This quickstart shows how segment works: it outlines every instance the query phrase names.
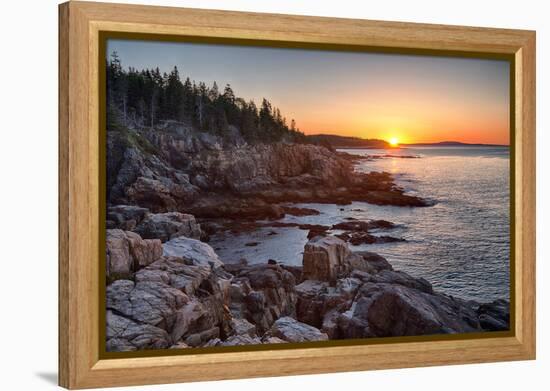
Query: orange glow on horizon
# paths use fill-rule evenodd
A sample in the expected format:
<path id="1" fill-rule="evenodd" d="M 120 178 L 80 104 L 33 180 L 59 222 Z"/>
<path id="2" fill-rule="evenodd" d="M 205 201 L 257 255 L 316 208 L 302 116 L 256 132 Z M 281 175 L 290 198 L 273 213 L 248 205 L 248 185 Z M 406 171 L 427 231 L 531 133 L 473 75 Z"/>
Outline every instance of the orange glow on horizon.
<path id="1" fill-rule="evenodd" d="M 300 129 L 306 134 L 331 134 L 369 139 L 381 139 L 390 142 L 395 138 L 398 144 L 429 143 L 447 141 L 455 141 L 467 143 L 494 144 L 509 145 L 509 112 L 507 108 L 501 109 L 499 113 L 489 113 L 489 115 L 478 115 L 460 112 L 453 113 L 451 109 L 437 106 L 433 108 L 434 115 L 426 108 L 413 114 L 409 118 L 405 116 L 394 118 L 367 114 L 361 118 L 350 118 L 344 113 L 334 113 L 334 118 L 328 113 L 324 113 L 306 121 L 298 122 Z M 386 129 L 402 129 L 393 132 Z"/>
<path id="2" fill-rule="evenodd" d="M 428 143 L 447 141 L 455 141 L 469 143 L 509 145 L 509 103 L 507 95 L 487 98 L 482 101 L 473 93 L 465 93 L 461 96 L 450 96 L 434 90 L 428 85 L 408 90 L 385 86 L 378 89 L 371 84 L 369 98 L 357 93 L 352 96 L 345 94 L 332 96 L 329 102 L 325 100 L 327 96 L 313 97 L 314 102 L 308 102 L 316 109 L 311 109 L 301 100 L 281 104 L 283 110 L 288 110 L 296 120 L 300 129 L 306 134 L 331 134 L 369 139 L 389 140 L 393 137 L 398 139 L 399 144 Z M 317 106 L 330 107 L 330 110 L 318 110 Z"/>

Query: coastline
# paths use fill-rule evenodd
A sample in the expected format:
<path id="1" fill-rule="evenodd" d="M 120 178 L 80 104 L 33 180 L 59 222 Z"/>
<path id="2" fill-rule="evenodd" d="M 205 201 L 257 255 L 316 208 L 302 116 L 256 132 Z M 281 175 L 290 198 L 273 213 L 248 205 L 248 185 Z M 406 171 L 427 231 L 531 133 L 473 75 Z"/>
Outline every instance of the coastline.
<path id="1" fill-rule="evenodd" d="M 352 220 L 327 226 L 277 222 L 286 215 L 305 216 L 320 212 L 295 205 L 314 202 L 347 206 L 355 201 L 404 207 L 423 207 L 431 205 L 421 198 L 405 194 L 388 173 L 358 173 L 353 167 L 362 157 L 332 152 L 320 146 L 280 144 L 225 148 L 208 146 L 197 147 L 197 135 L 184 129 L 155 134 L 145 131 L 136 133 L 153 145 L 161 159 L 135 146 L 127 147 L 109 191 L 110 201 L 107 213 L 107 326 L 108 350 L 115 351 L 174 347 L 229 346 L 245 344 L 296 342 L 314 340 L 506 330 L 509 326 L 509 304 L 502 299 L 488 304 L 464 300 L 436 292 L 428 281 L 393 269 L 386 259 L 372 252 L 351 252 L 347 243 L 355 244 L 402 240 L 388 235 L 371 235 L 370 230 L 391 230 L 395 226 L 388 220 Z M 308 235 L 301 266 L 289 266 L 272 259 L 262 264 L 250 264 L 244 260 L 225 265 L 208 242 L 209 236 L 224 230 L 240 231 L 279 226 L 308 230 Z M 178 158 L 189 156 L 185 164 L 174 159 L 173 149 L 179 153 Z M 118 141 L 111 139 L 113 149 Z"/>
<path id="2" fill-rule="evenodd" d="M 458 333 L 507 330 L 509 326 L 508 303 L 502 300 L 486 303 L 462 300 L 436 292 L 428 281 L 394 269 L 383 257 L 371 252 L 351 252 L 345 242 L 333 236 L 314 236 L 305 246 L 302 267 L 292 267 L 272 261 L 263 264 L 249 265 L 245 262 L 224 265 L 210 246 L 195 239 L 180 236 L 161 244 L 158 239 L 143 240 L 133 233 L 116 229 L 108 231 L 107 248 L 110 265 L 121 264 L 121 255 L 126 247 L 131 270 L 123 279 L 119 274 L 107 287 L 107 351 L 127 351 L 143 349 L 183 348 L 316 341 L 337 339 Z"/>

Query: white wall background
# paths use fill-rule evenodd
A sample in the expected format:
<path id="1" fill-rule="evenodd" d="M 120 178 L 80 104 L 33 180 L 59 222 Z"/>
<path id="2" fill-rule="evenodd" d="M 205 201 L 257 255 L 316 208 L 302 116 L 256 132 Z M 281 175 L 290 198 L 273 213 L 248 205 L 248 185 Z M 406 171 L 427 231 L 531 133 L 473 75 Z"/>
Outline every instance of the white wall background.
<path id="1" fill-rule="evenodd" d="M 0 19 L 2 58 L 0 62 L 0 173 L 0 234 L 0 360 L 3 364 L 0 379 L 1 389 L 51 389 L 56 387 L 57 365 L 57 0 L 27 0 L 4 2 Z M 433 0 L 398 1 L 242 0 L 160 0 L 137 1 L 133 3 L 251 11 L 480 26 L 531 29 L 537 30 L 538 50 L 537 68 L 538 134 L 537 146 L 538 184 L 537 244 L 538 264 L 538 360 L 534 361 L 351 373 L 172 385 L 145 388 L 159 390 L 211 390 L 306 389 L 325 390 L 351 388 L 378 390 L 404 389 L 414 390 L 543 389 L 542 382 L 547 381 L 550 368 L 550 351 L 548 330 L 550 285 L 547 262 L 550 255 L 549 232 L 550 208 L 548 204 L 550 156 L 544 149 L 550 143 L 548 106 L 549 100 L 549 30 L 547 3 L 542 1 L 465 0 L 449 2 Z"/>

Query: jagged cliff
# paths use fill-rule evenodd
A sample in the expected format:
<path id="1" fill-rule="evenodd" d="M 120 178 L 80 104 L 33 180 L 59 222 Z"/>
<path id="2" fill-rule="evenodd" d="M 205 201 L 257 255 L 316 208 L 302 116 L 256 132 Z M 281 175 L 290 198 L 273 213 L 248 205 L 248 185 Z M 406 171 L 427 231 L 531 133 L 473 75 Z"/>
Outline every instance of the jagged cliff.
<path id="1" fill-rule="evenodd" d="M 237 129 L 222 138 L 175 122 L 166 122 L 163 126 L 153 129 L 127 129 L 108 131 L 107 148 L 107 195 L 109 204 L 129 204 L 144 207 L 156 212 L 177 211 L 194 214 L 198 217 L 280 217 L 272 206 L 284 202 L 326 202 L 344 204 L 355 200 L 381 204 L 409 206 L 422 206 L 427 204 L 423 200 L 407 195 L 394 185 L 389 174 L 374 173 L 362 174 L 353 171 L 353 158 L 316 145 L 293 143 L 263 143 L 251 145 L 244 142 Z"/>

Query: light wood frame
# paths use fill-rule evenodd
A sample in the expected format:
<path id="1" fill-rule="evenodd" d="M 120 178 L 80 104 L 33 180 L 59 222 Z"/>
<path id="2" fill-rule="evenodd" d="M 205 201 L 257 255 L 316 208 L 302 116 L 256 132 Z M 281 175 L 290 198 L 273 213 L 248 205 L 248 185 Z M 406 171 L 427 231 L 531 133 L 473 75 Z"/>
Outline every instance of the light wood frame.
<path id="1" fill-rule="evenodd" d="M 82 2 L 70 2 L 59 6 L 59 296 L 59 384 L 68 388 L 83 388 L 301 374 L 528 359 L 535 359 L 535 32 L 529 31 L 281 15 Z M 505 53 L 513 56 L 515 63 L 515 111 L 512 116 L 515 128 L 515 209 L 515 236 L 513 282 L 515 288 L 513 336 L 494 338 L 387 343 L 370 345 L 317 347 L 287 350 L 193 354 L 179 356 L 100 359 L 98 322 L 100 309 L 97 298 L 105 282 L 99 281 L 98 261 L 101 250 L 99 244 L 99 157 L 98 39 L 100 31 L 132 32 L 219 38 L 228 38 L 410 49 L 442 50 L 481 53 Z"/>

